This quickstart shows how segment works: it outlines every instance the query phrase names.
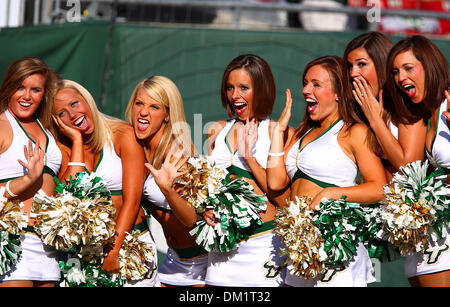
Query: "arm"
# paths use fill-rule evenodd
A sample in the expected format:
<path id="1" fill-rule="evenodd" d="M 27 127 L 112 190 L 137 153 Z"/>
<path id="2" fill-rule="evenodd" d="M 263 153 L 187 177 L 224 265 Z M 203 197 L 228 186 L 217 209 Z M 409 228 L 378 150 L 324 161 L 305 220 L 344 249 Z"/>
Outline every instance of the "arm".
<path id="1" fill-rule="evenodd" d="M 355 89 L 353 95 L 363 110 L 378 141 L 384 153 L 393 166 L 398 169 L 410 162 L 423 159 L 424 155 L 426 128 L 425 122 L 421 121 L 411 124 L 399 124 L 399 134 L 398 141 L 393 135 L 382 117 L 383 113 L 382 90 L 379 95 L 380 103 L 375 99 L 367 83 L 364 79 L 357 79 L 354 83 Z"/>
<path id="2" fill-rule="evenodd" d="M 7 195 L 9 199 L 11 199 L 23 193 L 32 185 L 39 179 L 42 174 L 44 166 L 44 150 L 41 150 L 39 144 L 39 139 L 37 139 L 33 150 L 33 146 L 31 140 L 29 141 L 28 146 L 24 146 L 24 154 L 28 162 L 24 162 L 19 159 L 18 161 L 23 167 L 27 169 L 27 172 L 24 176 L 11 180 L 3 185 L 8 184 L 8 188 Z"/>
<path id="3" fill-rule="evenodd" d="M 365 141 L 368 128 L 362 124 L 354 124 L 350 129 L 350 131 L 347 137 L 349 149 L 353 155 L 360 171 L 364 179 L 364 183 L 355 186 L 347 187 L 331 187 L 323 189 L 321 192 L 314 197 L 311 207 L 314 208 L 318 208 L 320 202 L 323 198 L 332 199 L 338 199 L 345 195 L 347 201 L 361 203 L 374 203 L 380 201 L 384 196 L 383 187 L 387 182 L 383 167 L 379 158 L 368 146 L 367 142 Z"/>
<path id="4" fill-rule="evenodd" d="M 269 191 L 280 191 L 286 188 L 291 183 L 285 167 L 285 160 L 287 153 L 289 141 L 292 137 L 294 131 L 288 126 L 291 115 L 292 101 L 291 91 L 287 88 L 286 93 L 286 105 L 279 119 L 272 132 L 271 145 L 269 151 L 269 155 L 267 165 L 267 183 Z M 285 152 L 283 156 L 270 156 L 270 152 L 275 154 Z"/>
<path id="5" fill-rule="evenodd" d="M 122 198 L 122 206 L 116 221 L 116 233 L 114 245 L 112 249 L 104 260 L 103 265 L 103 269 L 110 271 L 117 271 L 120 269 L 118 259 L 118 254 L 127 232 L 130 232 L 136 221 L 140 208 L 140 202 L 146 174 L 144 165 L 145 163 L 145 155 L 142 147 L 136 140 L 133 128 L 127 126 L 121 130 L 115 133 L 113 138 L 114 146 L 121 159 L 122 167 L 122 189 L 123 193 Z"/>
<path id="6" fill-rule="evenodd" d="M 182 157 L 182 150 L 178 150 L 174 155 L 171 151 L 167 154 L 163 164 L 159 170 L 155 169 L 151 164 L 147 163 L 144 165 L 149 169 L 161 191 L 164 195 L 176 217 L 187 227 L 193 227 L 197 220 L 197 215 L 193 206 L 179 195 L 174 185 L 174 180 L 178 177 L 183 175 L 188 171 L 180 172 L 179 170 L 187 161 L 190 157 Z"/>
<path id="7" fill-rule="evenodd" d="M 58 178 L 61 182 L 65 182 L 65 180 L 69 180 L 71 176 L 74 178 L 78 172 L 83 172 L 85 167 L 77 165 L 76 166 L 68 165 L 69 162 L 73 162 L 84 163 L 85 161 L 83 144 L 82 133 L 78 130 L 70 127 L 64 124 L 63 121 L 56 116 L 53 116 L 53 119 L 56 124 L 61 132 L 68 137 L 71 142 L 71 148 L 69 149 L 64 148 L 61 143 L 58 142 L 58 146 L 59 146 L 63 154 L 61 168 L 59 173 Z"/>
<path id="8" fill-rule="evenodd" d="M 237 145 L 238 150 L 241 157 L 243 157 L 244 161 L 250 169 L 255 179 L 256 184 L 259 186 L 264 193 L 268 192 L 267 186 L 266 171 L 258 162 L 254 156 L 252 151 L 257 141 L 258 137 L 258 127 L 256 122 L 253 118 L 251 121 L 247 120 L 246 124 L 238 130 Z"/>

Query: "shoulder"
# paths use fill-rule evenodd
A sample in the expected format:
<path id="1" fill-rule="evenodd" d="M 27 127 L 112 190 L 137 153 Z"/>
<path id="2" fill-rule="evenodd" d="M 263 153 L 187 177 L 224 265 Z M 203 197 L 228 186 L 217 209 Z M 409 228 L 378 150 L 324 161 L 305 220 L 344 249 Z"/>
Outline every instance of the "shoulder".
<path id="1" fill-rule="evenodd" d="M 118 121 L 111 124 L 110 125 L 112 131 L 113 137 L 113 142 L 115 147 L 119 147 L 121 148 L 129 146 L 140 146 L 137 140 L 135 135 L 134 128 L 128 123 L 122 121 Z"/>
<path id="2" fill-rule="evenodd" d="M 362 147 L 360 146 L 367 142 L 366 141 L 367 137 L 371 132 L 370 128 L 366 125 L 362 123 L 355 123 L 351 125 L 347 124 L 344 125 L 343 129 L 345 137 L 350 144 L 355 148 Z"/>
<path id="3" fill-rule="evenodd" d="M 227 123 L 227 121 L 221 120 L 222 121 L 217 121 L 210 124 L 207 129 L 207 134 L 211 136 L 211 135 L 215 135 L 219 133 L 225 126 Z"/>

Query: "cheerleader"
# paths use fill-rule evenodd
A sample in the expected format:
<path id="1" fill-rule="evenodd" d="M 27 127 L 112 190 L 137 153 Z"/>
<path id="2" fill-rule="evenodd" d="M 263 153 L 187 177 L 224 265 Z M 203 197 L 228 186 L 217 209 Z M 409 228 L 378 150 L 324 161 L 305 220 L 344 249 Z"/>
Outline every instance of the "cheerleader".
<path id="1" fill-rule="evenodd" d="M 62 164 L 59 179 L 63 182 L 71 177 L 75 177 L 78 172 L 88 171 L 93 172 L 104 181 L 105 185 L 111 192 L 112 202 L 116 209 L 116 234 L 114 244 L 103 261 L 102 267 L 105 271 L 116 273 L 120 271 L 119 252 L 127 232 L 131 233 L 133 229 L 141 231 L 140 240 L 150 243 L 155 251 L 155 259 L 148 260 L 156 265 L 156 248 L 148 227 L 143 209 L 140 205 L 140 199 L 145 178 L 145 172 L 142 167 L 145 162 L 144 152 L 141 145 L 136 140 L 133 129 L 129 124 L 120 120 L 106 116 L 99 111 L 91 94 L 82 86 L 74 81 L 64 80 L 58 84 L 57 92 L 54 98 L 54 129 L 58 137 L 58 144 L 62 153 Z M 155 286 L 155 270 L 151 270 L 145 277 L 139 280 L 127 281 L 124 286 Z"/>
<path id="2" fill-rule="evenodd" d="M 450 164 L 449 125 L 443 111 L 448 111 L 450 105 L 449 100 L 448 88 L 449 84 L 448 65 L 445 57 L 433 42 L 423 36 L 417 35 L 400 40 L 390 51 L 387 62 L 387 69 L 389 73 L 386 84 L 392 100 L 385 101 L 391 103 L 387 107 L 390 111 L 395 122 L 408 124 L 418 122 L 424 126 L 429 125 L 425 140 L 426 153 L 431 165 L 444 169 L 447 175 Z M 450 242 L 448 233 L 450 229 L 447 225 L 447 236 L 430 246 L 423 254 L 419 253 L 405 257 L 405 273 L 412 286 L 450 286 Z M 360 101 L 364 104 L 362 94 L 367 92 L 356 90 Z M 423 135 L 412 134 L 409 138 L 419 138 Z M 423 151 L 423 146 L 419 149 Z"/>
<path id="3" fill-rule="evenodd" d="M 219 121 L 210 126 L 208 133 L 208 143 L 210 156 L 218 168 L 225 169 L 235 176 L 239 176 L 252 185 L 256 194 L 266 194 L 268 198 L 266 211 L 261 213 L 260 217 L 263 223 L 248 240 L 240 243 L 236 249 L 229 252 L 209 252 L 206 284 L 213 286 L 265 286 L 269 287 L 284 285 L 285 270 L 282 265 L 283 261 L 278 254 L 282 244 L 273 232 L 276 205 L 285 205 L 288 197 L 288 187 L 276 194 L 269 190 L 266 183 L 267 159 L 271 142 L 271 133 L 276 123 L 270 119 L 275 99 L 275 84 L 270 67 L 266 61 L 257 55 L 239 55 L 229 63 L 223 74 L 221 89 L 221 97 L 222 105 L 227 111 L 230 119 L 225 121 Z M 205 216 L 206 222 L 213 226 L 216 222 L 210 211 Z M 287 129 L 283 137 L 285 142 L 292 133 L 292 129 Z"/>
<path id="4" fill-rule="evenodd" d="M 386 63 L 388 54 L 393 44 L 386 36 L 378 32 L 370 32 L 354 39 L 347 45 L 344 56 L 349 65 L 349 73 L 353 86 L 352 94 L 360 106 L 381 148 L 379 154 L 385 167 L 388 181 L 392 180 L 392 174 L 410 162 L 424 159 L 424 152 L 426 129 L 426 122 L 422 120 L 415 120 L 407 122 L 399 122 L 393 114 L 392 107 L 392 100 L 389 96 L 389 92 L 383 91 L 384 84 L 390 74 L 390 70 L 386 71 Z"/>
<path id="5" fill-rule="evenodd" d="M 322 199 L 339 199 L 346 195 L 346 201 L 361 203 L 375 203 L 383 198 L 383 186 L 386 182 L 382 164 L 367 139 L 371 132 L 358 117 L 351 117 L 355 113 L 350 112 L 355 106 L 349 98 L 347 80 L 344 76 L 344 60 L 334 56 L 325 56 L 312 61 L 305 67 L 303 75 L 303 92 L 306 102 L 306 110 L 303 120 L 300 124 L 286 150 L 283 149 L 284 145 L 282 136 L 290 119 L 292 100 L 290 90 L 286 91 L 286 105 L 273 134 L 269 157 L 269 162 L 273 167 L 269 168 L 267 179 L 269 187 L 274 190 L 279 190 L 291 184 L 291 198 L 306 196 L 312 198 L 311 209 L 318 209 Z M 374 280 L 372 267 L 368 253 L 363 244 L 359 242 L 355 256 L 342 268 L 330 268 L 324 273 L 314 279 L 304 279 L 287 273 L 286 284 L 292 286 L 365 286 Z M 364 179 L 363 183 L 356 185 L 359 171 Z"/>
<path id="6" fill-rule="evenodd" d="M 189 134 L 190 130 L 186 123 L 182 98 L 176 85 L 169 79 L 163 76 L 153 76 L 145 79 L 138 84 L 132 94 L 126 110 L 126 116 L 133 127 L 136 138 L 144 145 L 146 160 L 146 165 L 150 172 L 145 182 L 143 202 L 155 218 L 161 225 L 169 247 L 163 263 L 158 272 L 158 278 L 161 286 L 204 286 L 207 261 L 207 251 L 196 244 L 195 239 L 189 233 L 197 220 L 197 215 L 192 205 L 180 197 L 174 184 L 174 179 L 184 173 L 178 171 L 194 153 L 194 148 Z"/>
<path id="7" fill-rule="evenodd" d="M 55 249 L 44 245 L 34 230 L 35 219 L 30 214 L 34 195 L 40 190 L 51 196 L 54 192 L 55 184 L 52 177 L 58 174 L 61 163 L 61 153 L 52 135 L 49 131 L 52 107 L 51 102 L 54 87 L 58 77 L 42 60 L 35 58 L 20 58 L 12 63 L 7 69 L 0 87 L 0 128 L 2 132 L 0 139 L 0 185 L 6 187 L 6 193 L 5 197 L 22 202 L 24 211 L 29 215 L 29 223 L 25 234 L 21 239 L 22 255 L 11 271 L 0 277 L 0 286 L 9 286 L 28 287 L 35 286 L 46 287 L 53 286 L 60 277 L 60 272 Z"/>

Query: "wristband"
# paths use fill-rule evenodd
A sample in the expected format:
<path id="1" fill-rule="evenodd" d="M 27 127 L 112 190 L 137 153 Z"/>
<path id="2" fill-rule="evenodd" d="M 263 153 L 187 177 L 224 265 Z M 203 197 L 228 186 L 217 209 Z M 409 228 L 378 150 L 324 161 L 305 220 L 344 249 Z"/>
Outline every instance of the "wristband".
<path id="1" fill-rule="evenodd" d="M 6 187 L 6 190 L 11 197 L 14 197 L 12 198 L 19 196 L 16 194 L 12 193 L 9 186 L 11 181 L 8 181 L 6 184 L 5 189 Z"/>
<path id="2" fill-rule="evenodd" d="M 283 151 L 284 152 L 274 153 L 269 152 L 268 155 L 273 157 L 277 157 L 284 156 L 285 152 Z"/>
<path id="3" fill-rule="evenodd" d="M 86 165 L 85 163 L 79 162 L 68 162 L 68 166 L 76 166 L 85 167 Z"/>

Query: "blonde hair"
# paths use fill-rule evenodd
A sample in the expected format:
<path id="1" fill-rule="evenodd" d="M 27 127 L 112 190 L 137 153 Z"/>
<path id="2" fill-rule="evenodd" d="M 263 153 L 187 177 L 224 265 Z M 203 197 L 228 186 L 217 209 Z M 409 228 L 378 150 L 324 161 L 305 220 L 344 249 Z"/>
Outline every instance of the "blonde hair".
<path id="1" fill-rule="evenodd" d="M 183 147 L 184 154 L 190 156 L 195 155 L 195 149 L 190 134 L 190 130 L 185 117 L 183 102 L 180 92 L 174 82 L 168 78 L 163 76 L 152 76 L 143 80 L 137 85 L 132 94 L 128 103 L 125 114 L 129 122 L 133 126 L 133 116 L 132 109 L 136 99 L 138 91 L 142 89 L 153 99 L 164 106 L 169 115 L 169 119 L 166 123 L 161 140 L 155 151 L 153 161 L 149 161 L 157 170 L 162 164 L 164 157 L 169 145 L 174 141 Z M 148 145 L 143 143 L 148 161 Z"/>
<path id="2" fill-rule="evenodd" d="M 91 110 L 93 123 L 95 128 L 93 132 L 84 142 L 85 144 L 89 144 L 94 152 L 100 152 L 106 142 L 112 142 L 112 134 L 118 130 L 121 125 L 119 124 L 124 122 L 118 119 L 102 113 L 98 109 L 94 99 L 88 90 L 78 83 L 71 80 L 63 80 L 58 83 L 55 95 L 62 89 L 72 89 L 79 93 L 85 100 Z M 57 126 L 53 122 L 52 131 L 60 141 L 65 137 L 59 130 Z"/>

